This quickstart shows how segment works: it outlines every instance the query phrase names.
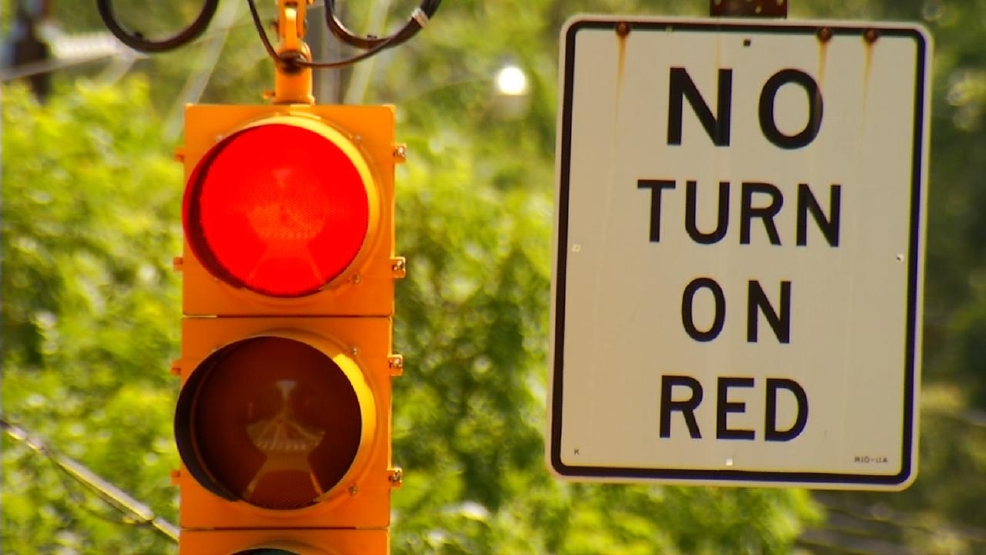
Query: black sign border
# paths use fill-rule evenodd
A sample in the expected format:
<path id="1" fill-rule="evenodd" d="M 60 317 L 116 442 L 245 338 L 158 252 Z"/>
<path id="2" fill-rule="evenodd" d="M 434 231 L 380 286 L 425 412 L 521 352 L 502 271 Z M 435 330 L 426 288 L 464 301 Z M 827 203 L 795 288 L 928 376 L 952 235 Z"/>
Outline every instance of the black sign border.
<path id="1" fill-rule="evenodd" d="M 807 22 L 803 24 L 769 24 L 739 20 L 710 20 L 700 21 L 644 19 L 607 17 L 597 19 L 586 17 L 571 21 L 565 29 L 563 58 L 564 66 L 561 123 L 555 286 L 554 347 L 552 364 L 551 419 L 549 460 L 553 470 L 562 478 L 625 481 L 653 481 L 720 483 L 743 482 L 782 486 L 787 485 L 836 489 L 841 485 L 863 490 L 867 486 L 885 489 L 906 487 L 916 476 L 916 465 L 912 457 L 916 450 L 915 410 L 917 379 L 916 343 L 918 335 L 918 282 L 920 245 L 923 157 L 926 130 L 924 123 L 926 65 L 928 46 L 925 36 L 915 27 L 886 27 L 881 24 Z M 645 468 L 565 465 L 561 458 L 564 346 L 568 221 L 576 37 L 580 30 L 611 29 L 616 34 L 618 25 L 628 25 L 632 31 L 662 31 L 813 35 L 825 28 L 834 35 L 862 35 L 871 28 L 882 36 L 909 37 L 917 41 L 916 58 L 914 129 L 912 156 L 911 217 L 909 236 L 904 399 L 904 413 L 901 467 L 896 475 L 808 472 L 750 471 L 719 469 Z"/>

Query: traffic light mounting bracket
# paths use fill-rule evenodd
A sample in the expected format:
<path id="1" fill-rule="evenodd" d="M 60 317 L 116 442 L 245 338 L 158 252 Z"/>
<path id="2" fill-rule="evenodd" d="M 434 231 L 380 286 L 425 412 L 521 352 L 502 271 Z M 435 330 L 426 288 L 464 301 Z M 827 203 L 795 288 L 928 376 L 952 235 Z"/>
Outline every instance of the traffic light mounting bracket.
<path id="1" fill-rule="evenodd" d="M 273 98 L 274 104 L 290 104 L 295 103 L 314 104 L 312 68 L 295 63 L 299 60 L 310 62 L 312 58 L 310 48 L 303 40 L 305 33 L 307 5 L 313 0 L 278 0 L 277 30 L 280 41 L 276 51 L 278 62 L 275 66 L 275 88 Z"/>

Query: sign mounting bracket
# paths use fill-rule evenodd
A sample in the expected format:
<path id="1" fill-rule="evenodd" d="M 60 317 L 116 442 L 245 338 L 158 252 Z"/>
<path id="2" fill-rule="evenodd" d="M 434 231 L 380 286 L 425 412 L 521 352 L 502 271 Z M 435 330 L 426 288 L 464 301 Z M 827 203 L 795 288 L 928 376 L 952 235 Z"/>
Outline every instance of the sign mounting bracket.
<path id="1" fill-rule="evenodd" d="M 754 17 L 787 19 L 788 0 L 710 0 L 710 16 L 715 17 Z"/>

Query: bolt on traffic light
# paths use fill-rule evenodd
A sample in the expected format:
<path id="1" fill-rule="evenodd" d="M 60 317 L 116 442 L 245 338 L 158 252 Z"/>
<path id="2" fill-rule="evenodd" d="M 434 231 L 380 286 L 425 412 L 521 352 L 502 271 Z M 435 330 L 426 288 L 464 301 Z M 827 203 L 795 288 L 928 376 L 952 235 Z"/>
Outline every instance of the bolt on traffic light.
<path id="1" fill-rule="evenodd" d="M 391 380 L 402 371 L 402 358 L 391 351 L 394 281 L 404 275 L 404 261 L 394 255 L 394 165 L 403 161 L 403 148 L 394 143 L 394 108 L 389 107 L 288 105 L 187 107 L 184 145 L 178 154 L 185 164 L 186 186 L 183 204 L 184 254 L 175 264 L 183 274 L 182 353 L 174 368 L 182 383 L 176 410 L 175 435 L 183 465 L 176 478 L 180 489 L 181 555 L 269 553 L 372 555 L 387 554 L 391 489 L 400 484 L 401 474 L 391 463 Z"/>

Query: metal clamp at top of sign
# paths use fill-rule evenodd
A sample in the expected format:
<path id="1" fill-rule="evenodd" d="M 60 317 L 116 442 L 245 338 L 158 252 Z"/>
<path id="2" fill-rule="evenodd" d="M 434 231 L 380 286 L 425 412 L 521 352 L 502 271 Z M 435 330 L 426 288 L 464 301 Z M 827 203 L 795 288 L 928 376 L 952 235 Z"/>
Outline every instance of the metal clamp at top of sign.
<path id="1" fill-rule="evenodd" d="M 710 0 L 710 15 L 714 17 L 750 17 L 779 18 L 783 19 L 787 17 L 788 5 L 788 0 Z"/>

